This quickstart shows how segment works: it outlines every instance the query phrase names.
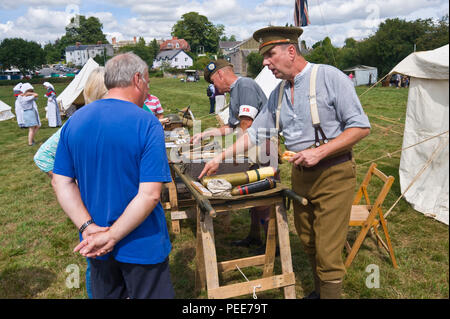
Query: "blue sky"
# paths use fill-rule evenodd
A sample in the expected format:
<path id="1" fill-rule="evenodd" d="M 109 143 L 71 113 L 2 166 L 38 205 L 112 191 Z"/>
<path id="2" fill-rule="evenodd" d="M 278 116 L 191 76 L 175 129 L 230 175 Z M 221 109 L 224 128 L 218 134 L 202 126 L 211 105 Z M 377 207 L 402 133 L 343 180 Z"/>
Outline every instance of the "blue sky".
<path id="1" fill-rule="evenodd" d="M 65 27 L 75 11 L 86 16 L 97 16 L 104 25 L 103 30 L 109 41 L 113 36 L 120 40 L 131 40 L 134 36 L 143 37 L 148 41 L 154 38 L 161 39 L 170 38 L 171 28 L 185 12 L 196 11 L 206 16 L 213 24 L 224 24 L 227 36 L 234 35 L 240 40 L 251 37 L 254 31 L 268 25 L 283 25 L 293 22 L 294 0 L 248 0 L 244 1 L 232 0 L 105 0 L 96 1 L 76 0 L 0 0 L 0 40 L 12 37 L 19 37 L 43 43 L 56 40 L 65 33 Z M 309 0 L 309 6 L 311 25 L 305 28 L 302 37 L 309 47 L 326 36 L 330 37 L 334 45 L 341 46 L 348 37 L 359 39 L 367 37 L 374 33 L 379 23 L 388 18 L 398 17 L 408 20 L 420 18 L 439 18 L 449 12 L 448 0 L 411 0 L 402 2 L 397 0 Z"/>

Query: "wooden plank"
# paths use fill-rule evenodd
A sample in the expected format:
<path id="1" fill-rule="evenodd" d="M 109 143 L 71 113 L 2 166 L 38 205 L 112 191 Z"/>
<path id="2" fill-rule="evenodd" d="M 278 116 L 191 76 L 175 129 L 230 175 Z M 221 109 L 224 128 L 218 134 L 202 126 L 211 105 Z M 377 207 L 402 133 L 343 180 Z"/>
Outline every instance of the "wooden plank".
<path id="1" fill-rule="evenodd" d="M 208 214 L 204 214 L 204 221 L 202 221 L 198 213 L 197 218 L 200 222 L 201 239 L 203 247 L 203 254 L 205 269 L 207 289 L 214 289 L 219 287 L 219 282 L 217 262 L 216 252 L 214 240 L 214 235 L 213 222 L 212 217 Z"/>
<path id="2" fill-rule="evenodd" d="M 229 285 L 212 289 L 208 289 L 208 297 L 211 299 L 222 299 L 245 295 L 251 294 L 252 296 L 254 287 L 259 286 L 262 288 L 255 288 L 256 295 L 260 292 L 272 289 L 280 288 L 289 286 L 290 287 L 294 287 L 295 281 L 295 277 L 294 273 L 287 273 L 289 274 L 278 275 L 246 282 Z"/>
<path id="3" fill-rule="evenodd" d="M 213 206 L 216 212 L 220 212 L 236 210 L 246 209 L 254 207 L 265 206 L 269 206 L 274 204 L 278 202 L 282 202 L 282 197 L 272 197 L 270 198 L 265 198 L 250 200 L 243 202 L 240 201 L 236 203 L 234 203 L 231 201 L 226 204 L 214 204 L 214 202 L 212 202 L 212 206 Z"/>
<path id="4" fill-rule="evenodd" d="M 193 212 L 189 210 L 185 211 L 172 211 L 171 214 L 171 220 L 181 220 L 185 219 L 194 218 Z"/>
<path id="5" fill-rule="evenodd" d="M 284 208 L 284 204 L 279 204 L 275 206 L 277 228 L 279 241 L 281 265 L 283 274 L 293 273 L 293 269 L 291 252 L 288 223 L 287 216 L 286 212 Z M 285 287 L 283 288 L 286 299 L 296 299 L 295 285 L 291 286 Z"/>
<path id="6" fill-rule="evenodd" d="M 218 270 L 222 273 L 228 272 L 230 271 L 237 270 L 236 266 L 237 266 L 242 269 L 243 268 L 255 266 L 259 266 L 264 265 L 265 257 L 265 255 L 260 255 L 256 256 L 250 257 L 245 258 L 227 261 L 221 262 L 218 263 Z"/>
<path id="7" fill-rule="evenodd" d="M 197 207 L 196 211 L 197 217 L 197 222 L 196 245 L 196 261 L 195 284 L 195 290 L 198 294 L 201 290 L 206 290 L 206 284 L 205 265 L 203 251 L 202 237 L 201 233 L 200 216 L 201 213 L 199 208 Z"/>
<path id="8" fill-rule="evenodd" d="M 274 265 L 275 261 L 276 241 L 276 217 L 275 208 L 272 204 L 270 216 L 268 224 L 268 229 L 266 241 L 265 261 L 264 263 L 263 278 L 270 277 L 273 273 Z"/>

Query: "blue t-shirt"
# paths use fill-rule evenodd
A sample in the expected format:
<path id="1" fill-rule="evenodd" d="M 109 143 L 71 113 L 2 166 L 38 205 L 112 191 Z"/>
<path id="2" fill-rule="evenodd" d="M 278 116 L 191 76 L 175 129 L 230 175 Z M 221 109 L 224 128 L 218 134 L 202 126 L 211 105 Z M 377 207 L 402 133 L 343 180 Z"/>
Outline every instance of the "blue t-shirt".
<path id="1" fill-rule="evenodd" d="M 133 198 L 137 195 L 140 182 L 171 182 L 171 176 L 166 153 L 163 128 L 156 117 L 130 102 L 113 99 L 102 99 L 94 102 L 77 111 L 62 128 L 53 173 L 77 179 L 82 200 L 97 226 L 110 226 L 119 218 Z M 171 247 L 164 211 L 160 203 L 156 207 L 143 223 L 117 244 L 111 253 L 118 262 L 142 264 L 154 264 L 163 262 L 169 254 Z M 107 255 L 98 259 L 108 259 Z"/>

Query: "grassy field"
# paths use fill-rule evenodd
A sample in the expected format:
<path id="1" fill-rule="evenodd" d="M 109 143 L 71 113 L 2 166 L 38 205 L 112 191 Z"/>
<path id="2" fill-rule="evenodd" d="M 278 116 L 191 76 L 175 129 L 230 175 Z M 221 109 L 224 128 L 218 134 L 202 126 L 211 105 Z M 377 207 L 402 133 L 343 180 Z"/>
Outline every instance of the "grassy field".
<path id="1" fill-rule="evenodd" d="M 39 96 L 38 104 L 43 125 L 36 137 L 37 144 L 31 147 L 27 146 L 27 130 L 19 129 L 14 119 L 0 123 L 0 253 L 0 298 L 86 298 L 84 279 L 86 263 L 82 257 L 71 252 L 78 240 L 77 231 L 57 203 L 48 177 L 34 165 L 33 157 L 39 146 L 57 129 L 48 127 L 44 109 L 47 100 L 43 98 L 44 88 L 36 85 Z M 366 239 L 348 272 L 344 282 L 343 298 L 406 298 L 449 298 L 449 227 L 426 217 L 412 209 L 408 203 L 402 199 L 388 218 L 388 225 L 399 266 L 395 270 L 386 252 L 379 249 L 372 238 Z M 369 161 L 401 149 L 407 97 L 407 89 L 377 88 L 362 96 L 361 101 L 373 125 L 372 133 L 353 149 L 358 165 L 358 184 L 367 170 Z M 181 235 L 171 235 L 173 250 L 170 256 L 171 272 L 177 298 L 207 298 L 204 293 L 199 295 L 195 293 L 195 220 L 182 221 Z M 206 96 L 206 83 L 202 80 L 198 83 L 182 83 L 174 79 L 151 79 L 152 93 L 160 98 L 166 113 L 173 113 L 189 104 L 197 117 L 205 117 L 203 128 L 218 125 L 215 120 L 207 116 L 209 109 L 209 102 Z M 250 252 L 243 248 L 231 248 L 229 242 L 247 236 L 250 220 L 246 211 L 232 215 L 230 231 L 226 231 L 219 219 L 215 224 L 217 255 L 219 261 L 250 256 Z M 309 263 L 300 243 L 294 227 L 292 211 L 288 211 L 297 295 L 298 299 L 311 291 L 313 283 Z M 387 174 L 393 175 L 396 179 L 384 205 L 385 212 L 401 194 L 398 176 L 400 153 L 377 161 L 378 167 Z M 373 263 L 380 267 L 380 288 L 370 289 L 366 287 L 366 279 L 369 275 L 365 268 Z M 77 265 L 80 270 L 81 283 L 79 288 L 67 288 L 66 280 L 71 273 L 67 271 L 69 265 Z M 11 87 L 0 87 L 0 99 L 14 108 L 14 100 Z M 221 278 L 221 282 L 229 284 L 246 281 L 237 270 Z M 281 289 L 258 294 L 259 298 L 284 298 Z M 245 268 L 245 275 L 250 279 L 256 279 L 262 272 L 261 268 Z M 289 164 L 282 164 L 281 169 L 284 183 L 290 185 Z M 349 238 L 356 238 L 357 229 L 351 229 Z M 62 92 L 65 85 L 55 85 L 58 94 Z M 281 272 L 278 257 L 274 271 Z M 367 88 L 357 88 L 358 94 L 363 93 Z"/>

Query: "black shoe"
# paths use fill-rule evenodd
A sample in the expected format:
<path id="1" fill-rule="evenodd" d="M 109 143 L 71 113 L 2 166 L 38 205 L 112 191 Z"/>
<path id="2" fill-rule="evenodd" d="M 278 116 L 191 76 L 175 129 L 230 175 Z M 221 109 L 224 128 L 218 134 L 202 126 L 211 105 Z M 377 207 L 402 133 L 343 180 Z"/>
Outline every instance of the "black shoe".
<path id="1" fill-rule="evenodd" d="M 303 299 L 320 299 L 320 293 L 319 295 L 316 291 L 312 291 L 309 295 L 302 298 Z"/>
<path id="2" fill-rule="evenodd" d="M 263 245 L 261 246 L 256 249 L 252 251 L 255 255 L 264 255 L 266 251 L 266 245 Z M 275 256 L 278 257 L 280 256 L 280 253 L 278 245 L 276 248 Z"/>
<path id="3" fill-rule="evenodd" d="M 230 244 L 233 246 L 245 247 L 249 247 L 253 245 L 256 246 L 257 246 L 262 244 L 261 240 L 250 237 L 246 237 L 246 238 L 241 240 L 235 241 L 234 241 Z"/>

